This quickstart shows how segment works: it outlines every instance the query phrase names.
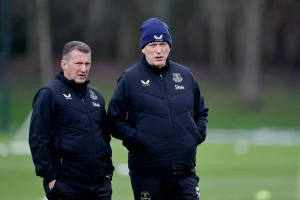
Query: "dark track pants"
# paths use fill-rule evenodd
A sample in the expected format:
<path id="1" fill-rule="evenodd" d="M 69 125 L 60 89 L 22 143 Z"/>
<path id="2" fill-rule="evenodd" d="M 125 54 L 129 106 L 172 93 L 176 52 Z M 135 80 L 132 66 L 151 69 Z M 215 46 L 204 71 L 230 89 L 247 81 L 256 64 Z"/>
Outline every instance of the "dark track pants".
<path id="1" fill-rule="evenodd" d="M 87 187 L 86 185 L 73 185 L 57 180 L 51 192 L 49 188 L 48 184 L 44 182 L 44 189 L 45 189 L 48 200 L 111 200 L 112 190 L 111 184 L 111 180 L 107 178 L 105 178 L 102 182 L 98 184 L 91 187 Z"/>
<path id="2" fill-rule="evenodd" d="M 187 175 L 175 175 L 155 176 L 135 175 L 131 175 L 131 182 L 135 200 L 193 200 L 200 200 L 200 191 L 198 185 L 199 179 L 197 175 L 191 174 Z"/>

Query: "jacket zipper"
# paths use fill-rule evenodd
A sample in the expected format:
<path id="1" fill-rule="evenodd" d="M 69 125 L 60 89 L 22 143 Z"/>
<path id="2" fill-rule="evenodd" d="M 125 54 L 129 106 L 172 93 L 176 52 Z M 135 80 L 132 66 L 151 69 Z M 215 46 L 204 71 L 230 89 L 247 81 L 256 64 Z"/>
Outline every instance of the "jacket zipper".
<path id="1" fill-rule="evenodd" d="M 165 99 L 167 104 L 168 112 L 169 120 L 171 128 L 171 132 L 173 130 L 172 125 L 170 112 L 169 103 L 167 98 L 165 84 L 164 83 L 162 74 L 160 74 L 160 77 L 163 84 Z M 173 141 L 173 136 L 172 139 Z"/>
<path id="2" fill-rule="evenodd" d="M 160 74 L 160 77 L 163 84 L 165 99 L 167 104 L 168 112 L 169 120 L 171 128 L 171 132 L 173 132 L 173 130 L 171 118 L 169 104 L 167 96 L 166 91 L 165 85 L 163 80 L 163 76 L 164 75 Z M 173 169 L 175 169 L 174 165 L 175 161 L 174 160 L 174 155 L 172 158 Z M 174 138 L 173 139 L 173 134 L 172 137 L 172 142 Z"/>
<path id="3" fill-rule="evenodd" d="M 92 140 L 93 148 L 93 157 L 96 157 L 95 152 L 95 145 L 93 141 L 92 127 L 91 124 L 90 118 L 88 114 L 85 102 L 83 98 L 81 98 L 82 101 L 84 105 L 85 109 L 88 119 L 90 127 L 90 132 L 91 134 L 90 135 Z"/>

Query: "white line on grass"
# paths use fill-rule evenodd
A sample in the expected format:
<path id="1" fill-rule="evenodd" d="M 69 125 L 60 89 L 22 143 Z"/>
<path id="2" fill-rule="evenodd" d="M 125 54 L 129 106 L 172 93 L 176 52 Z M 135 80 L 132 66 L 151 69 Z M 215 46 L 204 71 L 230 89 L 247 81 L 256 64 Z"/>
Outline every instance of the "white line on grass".
<path id="1" fill-rule="evenodd" d="M 122 164 L 118 164 L 116 167 L 116 171 L 122 176 L 128 176 L 129 175 L 129 171 L 128 166 L 126 163 L 120 163 Z"/>
<path id="2" fill-rule="evenodd" d="M 0 156 L 5 157 L 9 156 L 8 155 L 8 148 L 6 144 L 4 143 L 0 143 Z"/>

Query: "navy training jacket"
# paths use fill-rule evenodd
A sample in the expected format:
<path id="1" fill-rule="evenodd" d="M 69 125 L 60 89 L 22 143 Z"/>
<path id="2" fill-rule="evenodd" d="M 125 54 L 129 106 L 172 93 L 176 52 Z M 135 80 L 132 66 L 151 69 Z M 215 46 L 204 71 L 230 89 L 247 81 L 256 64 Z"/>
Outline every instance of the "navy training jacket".
<path id="1" fill-rule="evenodd" d="M 183 66 L 173 62 L 168 59 L 165 68 L 159 69 L 148 64 L 144 56 L 140 61 L 125 71 L 119 79 L 115 91 L 109 104 L 108 115 L 110 119 L 112 136 L 123 141 L 123 145 L 129 150 L 128 165 L 129 163 L 130 174 L 139 173 L 162 173 L 169 172 L 173 174 L 185 171 L 194 171 L 196 164 L 196 152 L 197 146 L 205 140 L 208 109 L 205 105 L 203 97 L 200 92 L 198 85 L 190 70 Z"/>
<path id="2" fill-rule="evenodd" d="M 29 143 L 36 172 L 37 175 L 43 177 L 47 183 L 55 179 L 59 179 L 71 183 L 96 183 L 107 175 L 112 176 L 114 169 L 111 159 L 112 153 L 110 145 L 110 136 L 108 132 L 104 98 L 97 90 L 88 84 L 87 80 L 81 89 L 74 81 L 66 79 L 61 71 L 52 82 L 39 90 L 36 95 L 33 101 L 33 109 L 30 126 L 29 139 Z"/>

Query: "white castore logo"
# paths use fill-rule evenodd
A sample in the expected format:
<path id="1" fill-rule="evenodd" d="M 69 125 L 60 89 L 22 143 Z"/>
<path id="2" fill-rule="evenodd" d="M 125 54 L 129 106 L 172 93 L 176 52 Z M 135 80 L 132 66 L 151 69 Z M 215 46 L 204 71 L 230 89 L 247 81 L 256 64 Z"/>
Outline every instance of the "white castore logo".
<path id="1" fill-rule="evenodd" d="M 177 90 L 181 90 L 185 89 L 184 86 L 180 85 L 175 85 L 175 89 Z"/>
<path id="2" fill-rule="evenodd" d="M 154 39 L 157 40 L 162 40 L 163 36 L 162 34 L 159 36 L 154 35 Z"/>
<path id="3" fill-rule="evenodd" d="M 72 99 L 70 92 L 68 95 L 64 94 L 63 95 L 66 99 L 67 100 Z"/>
<path id="4" fill-rule="evenodd" d="M 150 86 L 150 80 L 145 81 L 141 80 L 142 86 Z"/>

